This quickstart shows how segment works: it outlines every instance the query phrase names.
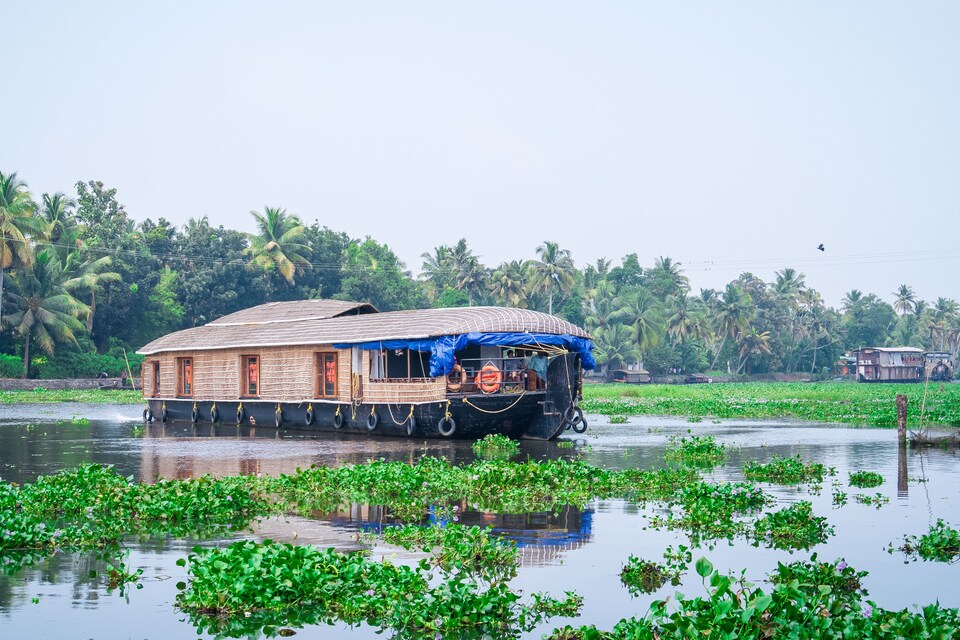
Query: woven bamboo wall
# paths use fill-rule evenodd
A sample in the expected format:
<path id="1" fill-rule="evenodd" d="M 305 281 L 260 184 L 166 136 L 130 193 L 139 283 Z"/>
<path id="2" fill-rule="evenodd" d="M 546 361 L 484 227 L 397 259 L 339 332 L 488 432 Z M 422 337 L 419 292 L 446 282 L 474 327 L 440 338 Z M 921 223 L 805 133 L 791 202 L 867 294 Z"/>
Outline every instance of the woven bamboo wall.
<path id="1" fill-rule="evenodd" d="M 392 382 L 366 382 L 364 389 L 364 401 L 372 403 L 397 403 L 401 404 L 414 402 L 437 401 L 446 399 L 446 383 L 444 378 L 419 381 Z"/>
<path id="2" fill-rule="evenodd" d="M 160 384 L 158 397 L 173 398 L 177 396 L 176 369 L 178 357 L 193 357 L 193 399 L 200 401 L 223 400 L 236 400 L 240 398 L 240 381 L 241 355 L 258 355 L 260 359 L 260 400 L 290 402 L 316 398 L 316 353 L 338 353 L 338 400 L 349 401 L 351 392 L 350 369 L 350 350 L 319 349 L 312 347 L 288 347 L 268 348 L 264 347 L 257 349 L 233 349 L 213 351 L 181 352 L 164 353 L 158 358 L 160 362 Z M 148 391 L 151 387 L 151 370 L 147 366 L 143 384 Z"/>

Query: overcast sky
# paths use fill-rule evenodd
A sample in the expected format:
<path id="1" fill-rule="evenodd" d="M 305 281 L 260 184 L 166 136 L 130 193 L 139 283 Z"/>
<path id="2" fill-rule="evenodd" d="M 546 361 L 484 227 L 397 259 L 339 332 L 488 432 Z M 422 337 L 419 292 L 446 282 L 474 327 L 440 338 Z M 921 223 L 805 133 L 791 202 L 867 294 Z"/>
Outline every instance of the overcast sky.
<path id="1" fill-rule="evenodd" d="M 272 205 L 357 237 L 369 235 L 390 245 L 416 274 L 422 253 L 464 237 L 489 267 L 508 259 L 531 258 L 542 240 L 553 240 L 570 249 L 578 265 L 637 252 L 644 267 L 663 254 L 681 262 L 694 287 L 719 287 L 745 270 L 770 281 L 778 268 L 795 266 L 832 306 L 852 287 L 890 299 L 897 285 L 909 283 L 922 298 L 960 297 L 960 5 L 951 2 L 680 2 L 222 2 L 1 2 L 5 88 L 1 101 L 0 171 L 18 171 L 34 193 L 74 190 L 75 181 L 97 179 L 118 189 L 118 197 L 135 219 L 164 217 L 178 224 L 206 214 L 212 223 L 253 231 L 250 210 Z"/>

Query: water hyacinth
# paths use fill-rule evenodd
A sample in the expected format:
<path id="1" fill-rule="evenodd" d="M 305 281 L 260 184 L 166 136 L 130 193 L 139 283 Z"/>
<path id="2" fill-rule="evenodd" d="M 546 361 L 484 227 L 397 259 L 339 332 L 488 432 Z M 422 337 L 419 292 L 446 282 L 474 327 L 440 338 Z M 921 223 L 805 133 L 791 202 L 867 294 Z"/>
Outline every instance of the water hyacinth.
<path id="1" fill-rule="evenodd" d="M 655 640 L 659 638 L 771 638 L 786 637 L 812 640 L 822 638 L 855 638 L 863 640 L 893 640 L 905 638 L 955 638 L 960 627 L 960 614 L 957 609 L 930 604 L 919 611 L 882 609 L 870 601 L 865 601 L 861 581 L 867 574 L 840 563 L 819 563 L 814 555 L 809 562 L 781 564 L 769 577 L 773 589 L 765 590 L 747 581 L 745 574 L 733 576 L 714 571 L 710 562 L 703 558 L 696 562 L 697 573 L 703 578 L 706 595 L 693 597 L 677 594 L 675 598 L 655 601 L 645 616 L 621 619 L 610 631 L 603 631 L 594 626 L 565 627 L 554 630 L 548 640 Z"/>

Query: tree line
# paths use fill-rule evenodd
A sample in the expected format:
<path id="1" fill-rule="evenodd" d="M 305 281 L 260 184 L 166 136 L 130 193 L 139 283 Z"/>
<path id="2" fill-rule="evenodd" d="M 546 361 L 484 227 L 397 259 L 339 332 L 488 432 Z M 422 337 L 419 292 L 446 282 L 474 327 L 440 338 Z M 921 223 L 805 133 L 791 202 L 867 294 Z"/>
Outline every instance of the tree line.
<path id="1" fill-rule="evenodd" d="M 211 224 L 204 215 L 178 227 L 163 218 L 135 221 L 118 200 L 116 190 L 97 181 L 77 182 L 74 195 L 44 193 L 38 201 L 15 172 L 0 174 L 0 376 L 72 377 L 106 372 L 117 376 L 127 363 L 121 356 L 166 333 L 206 323 L 231 312 L 266 302 L 320 297 L 369 302 L 383 311 L 434 307 L 500 305 L 545 311 L 585 327 L 594 336 L 597 361 L 613 370 L 640 362 L 652 373 L 718 371 L 739 373 L 828 372 L 843 353 L 862 346 L 913 346 L 956 353 L 960 350 L 960 308 L 955 300 L 923 301 L 905 283 L 889 295 L 892 302 L 854 289 L 847 293 L 839 309 L 830 308 L 795 269 L 783 268 L 771 283 L 745 272 L 721 289 L 693 292 L 680 263 L 663 256 L 643 267 L 637 254 L 577 267 L 570 251 L 551 241 L 542 242 L 531 259 L 486 266 L 463 239 L 422 254 L 421 273 L 415 277 L 387 245 L 370 238 L 356 239 L 273 206 L 251 212 L 258 231 L 249 234 Z"/>

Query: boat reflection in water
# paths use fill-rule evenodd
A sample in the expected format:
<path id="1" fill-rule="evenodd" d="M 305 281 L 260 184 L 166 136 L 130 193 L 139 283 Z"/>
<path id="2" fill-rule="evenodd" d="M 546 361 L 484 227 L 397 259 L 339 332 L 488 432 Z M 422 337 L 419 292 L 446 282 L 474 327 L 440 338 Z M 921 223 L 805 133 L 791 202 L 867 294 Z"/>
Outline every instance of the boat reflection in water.
<path id="1" fill-rule="evenodd" d="M 414 464 L 423 457 L 444 457 L 452 464 L 469 464 L 476 459 L 469 442 L 452 440 L 402 440 L 394 438 L 362 439 L 334 434 L 313 434 L 259 427 L 237 427 L 233 425 L 174 425 L 152 424 L 145 429 L 141 447 L 141 478 L 145 483 L 161 479 L 183 479 L 208 475 L 219 477 L 239 475 L 277 476 L 320 465 L 331 467 L 366 463 L 374 459 Z M 523 566 L 536 566 L 555 563 L 563 552 L 578 549 L 592 538 L 592 510 L 581 510 L 568 506 L 555 513 L 499 514 L 479 511 L 463 501 L 431 508 L 420 524 L 444 525 L 453 522 L 467 526 L 492 527 L 496 533 L 516 542 Z M 325 547 L 332 546 L 345 551 L 366 548 L 366 543 L 358 537 L 361 532 L 378 532 L 387 527 L 402 524 L 383 506 L 354 504 L 334 513 L 312 513 L 307 517 L 290 516 L 267 518 L 251 528 L 258 538 Z M 551 442 L 522 442 L 524 453 L 540 458 L 554 458 L 566 455 Z"/>

